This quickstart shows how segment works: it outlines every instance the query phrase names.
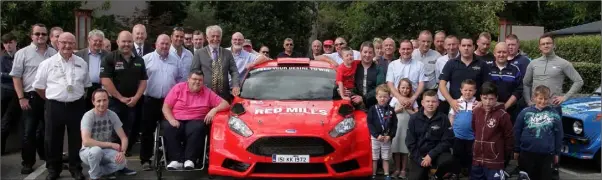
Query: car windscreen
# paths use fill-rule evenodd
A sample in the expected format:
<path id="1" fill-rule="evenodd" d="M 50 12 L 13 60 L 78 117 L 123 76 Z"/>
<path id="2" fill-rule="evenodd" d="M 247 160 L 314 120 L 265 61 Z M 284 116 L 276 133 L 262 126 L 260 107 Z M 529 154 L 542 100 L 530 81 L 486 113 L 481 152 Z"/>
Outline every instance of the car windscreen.
<path id="1" fill-rule="evenodd" d="M 330 100 L 341 99 L 336 90 L 335 77 L 335 70 L 324 68 L 302 67 L 265 67 L 252 70 L 248 73 L 242 85 L 240 97 L 247 99 L 264 100 Z"/>

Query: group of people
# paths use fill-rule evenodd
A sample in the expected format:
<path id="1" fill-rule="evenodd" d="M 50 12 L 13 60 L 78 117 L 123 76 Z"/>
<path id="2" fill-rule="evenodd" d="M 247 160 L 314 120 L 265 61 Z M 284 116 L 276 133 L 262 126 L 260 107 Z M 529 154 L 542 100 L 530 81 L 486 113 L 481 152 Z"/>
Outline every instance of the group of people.
<path id="1" fill-rule="evenodd" d="M 205 33 L 197 30 L 190 34 L 180 27 L 174 28 L 170 35 L 162 34 L 158 36 L 153 48 L 147 41 L 146 27 L 141 24 L 135 25 L 131 31 L 121 31 L 116 41 L 118 48 L 114 51 L 106 50 L 104 33 L 95 29 L 88 33 L 88 48 L 76 51 L 74 34 L 53 28 L 49 32 L 43 24 L 34 24 L 31 31 L 32 44 L 17 51 L 15 36 L 8 34 L 1 36 L 5 51 L 2 60 L 2 149 L 5 143 L 9 126 L 21 117 L 25 125 L 22 152 L 22 174 L 31 173 L 37 151 L 42 160 L 46 160 L 49 173 L 47 179 L 57 179 L 62 169 L 63 132 L 67 126 L 69 145 L 69 169 L 75 179 L 83 179 L 81 162 L 90 165 L 90 178 L 115 177 L 116 172 L 132 175 L 136 172 L 127 168 L 125 157 L 129 156 L 132 147 L 140 135 L 140 159 L 143 170 L 151 170 L 151 158 L 153 154 L 153 134 L 158 124 L 163 127 L 169 169 L 192 169 L 204 153 L 198 143 L 203 141 L 207 127 L 216 113 L 227 108 L 234 97 L 240 94 L 240 82 L 249 67 L 269 60 L 269 47 L 263 46 L 256 52 L 240 32 L 233 33 L 229 49 L 221 47 L 222 29 L 216 25 L 207 27 Z M 305 55 L 294 51 L 294 41 L 288 37 L 283 41 L 284 51 L 276 57 L 305 57 L 315 60 L 327 61 L 337 66 L 336 82 L 339 90 L 338 95 L 367 111 L 376 171 L 376 162 L 381 158 L 386 177 L 406 177 L 406 166 L 410 167 L 409 179 L 424 179 L 431 167 L 439 168 L 434 178 L 441 178 L 446 174 L 459 175 L 461 170 L 454 167 L 452 162 L 460 162 L 470 173 L 471 177 L 499 178 L 494 174 L 503 168 L 511 153 L 519 153 L 520 167 L 531 176 L 545 175 L 547 169 L 538 169 L 558 156 L 559 145 L 557 124 L 561 115 L 559 105 L 579 90 L 584 82 L 569 62 L 553 54 L 554 42 L 551 36 L 541 36 L 539 46 L 543 56 L 532 61 L 519 52 L 519 39 L 514 35 L 507 36 L 505 42 L 497 43 L 493 53 L 488 52 L 491 38 L 488 33 L 480 34 L 475 47 L 472 38 L 461 38 L 438 31 L 434 36 L 427 30 L 420 32 L 416 41 L 399 40 L 399 58 L 395 58 L 396 41 L 390 38 L 367 41 L 361 44 L 359 51 L 349 48 L 344 38 L 312 42 L 312 53 Z M 565 75 L 574 82 L 571 90 L 563 94 L 562 87 Z M 388 162 L 391 152 L 395 161 L 395 171 L 390 175 Z M 525 124 L 544 122 L 542 126 L 525 126 Z M 552 108 L 548 108 L 547 98 L 552 98 Z M 50 34 L 51 44 L 46 43 Z"/>

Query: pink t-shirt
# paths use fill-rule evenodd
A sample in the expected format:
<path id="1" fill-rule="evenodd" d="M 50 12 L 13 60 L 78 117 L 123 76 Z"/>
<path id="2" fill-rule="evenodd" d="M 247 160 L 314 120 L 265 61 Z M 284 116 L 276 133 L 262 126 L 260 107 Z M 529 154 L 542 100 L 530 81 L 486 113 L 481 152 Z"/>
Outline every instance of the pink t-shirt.
<path id="1" fill-rule="evenodd" d="M 188 86 L 187 82 L 182 82 L 175 85 L 169 92 L 166 97 L 164 102 L 172 107 L 172 113 L 175 119 L 180 120 L 202 120 L 210 110 L 214 107 L 218 106 L 223 99 L 215 93 L 210 89 L 202 86 L 200 91 L 196 93 L 190 92 Z"/>

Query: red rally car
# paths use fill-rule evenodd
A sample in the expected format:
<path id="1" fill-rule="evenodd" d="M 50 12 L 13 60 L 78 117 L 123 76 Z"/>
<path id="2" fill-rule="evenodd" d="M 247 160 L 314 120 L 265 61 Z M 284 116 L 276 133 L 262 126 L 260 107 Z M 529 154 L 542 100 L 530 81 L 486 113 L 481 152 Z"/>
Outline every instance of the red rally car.
<path id="1" fill-rule="evenodd" d="M 338 95 L 335 83 L 335 67 L 327 62 L 310 60 L 306 58 L 285 58 L 257 64 L 248 72 L 242 84 L 240 97 L 236 97 L 228 114 L 220 114 L 214 118 L 210 135 L 209 174 L 215 176 L 228 176 L 238 178 L 334 178 L 370 177 L 372 173 L 372 163 L 370 137 L 364 112 L 353 108 L 349 101 L 345 101 Z"/>

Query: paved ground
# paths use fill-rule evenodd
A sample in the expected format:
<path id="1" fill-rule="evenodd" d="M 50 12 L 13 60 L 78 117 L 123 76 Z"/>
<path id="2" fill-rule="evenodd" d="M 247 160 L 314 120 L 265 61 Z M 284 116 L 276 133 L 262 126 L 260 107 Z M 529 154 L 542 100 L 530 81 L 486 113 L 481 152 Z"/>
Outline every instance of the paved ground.
<path id="1" fill-rule="evenodd" d="M 9 153 L 0 158 L 1 164 L 0 179 L 5 180 L 39 179 L 44 179 L 47 174 L 45 167 L 41 166 L 44 162 L 39 160 L 33 168 L 37 170 L 29 175 L 20 175 L 21 161 L 19 148 L 20 146 L 20 141 L 12 134 L 7 143 L 7 150 Z M 594 161 L 586 161 L 568 158 L 563 158 L 561 161 L 560 178 L 563 180 L 581 180 L 594 179 L 601 180 L 602 176 L 599 169 L 596 169 Z M 156 175 L 154 171 L 139 171 L 141 168 L 137 153 L 130 157 L 128 157 L 128 164 L 130 168 L 138 171 L 138 175 L 130 176 L 118 176 L 118 179 L 156 179 Z M 162 179 L 171 180 L 209 179 L 206 175 L 206 172 L 196 171 L 198 172 L 165 172 Z M 64 170 L 61 175 L 61 179 L 72 179 L 68 171 Z M 84 167 L 83 173 L 87 176 L 88 167 Z M 216 180 L 229 179 L 231 178 L 214 178 Z M 136 144 L 134 152 L 138 152 Z M 66 141 L 65 143 L 65 150 L 66 148 Z"/>

